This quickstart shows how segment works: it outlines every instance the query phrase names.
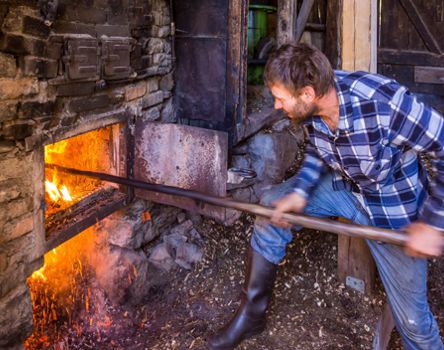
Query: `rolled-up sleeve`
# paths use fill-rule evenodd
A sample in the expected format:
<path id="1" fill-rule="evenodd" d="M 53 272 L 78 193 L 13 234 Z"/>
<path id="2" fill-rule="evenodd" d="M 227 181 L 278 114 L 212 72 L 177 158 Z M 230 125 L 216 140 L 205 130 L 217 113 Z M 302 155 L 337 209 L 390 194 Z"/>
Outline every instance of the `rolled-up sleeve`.
<path id="1" fill-rule="evenodd" d="M 297 179 L 295 183 L 294 191 L 302 196 L 307 199 L 320 178 L 322 173 L 325 171 L 326 167 L 325 163 L 321 160 L 316 151 L 313 145 L 309 143 L 306 148 L 305 153 L 305 157 L 301 167 L 297 175 Z"/>

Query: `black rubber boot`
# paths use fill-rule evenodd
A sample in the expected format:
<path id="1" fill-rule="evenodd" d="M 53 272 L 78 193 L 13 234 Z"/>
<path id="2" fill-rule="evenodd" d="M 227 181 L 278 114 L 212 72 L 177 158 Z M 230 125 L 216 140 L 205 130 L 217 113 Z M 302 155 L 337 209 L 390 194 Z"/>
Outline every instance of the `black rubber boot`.
<path id="1" fill-rule="evenodd" d="M 241 304 L 233 318 L 209 341 L 208 346 L 211 350 L 229 350 L 233 349 L 243 340 L 261 332 L 265 329 L 266 321 L 265 314 L 270 301 L 277 270 L 277 265 L 271 263 L 258 253 L 250 248 L 247 255 L 247 266 L 244 286 L 241 299 Z"/>

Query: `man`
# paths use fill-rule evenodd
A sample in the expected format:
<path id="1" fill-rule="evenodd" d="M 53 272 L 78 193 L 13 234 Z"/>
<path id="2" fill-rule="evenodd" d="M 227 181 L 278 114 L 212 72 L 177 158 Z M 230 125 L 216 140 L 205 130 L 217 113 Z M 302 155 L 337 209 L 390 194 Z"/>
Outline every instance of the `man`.
<path id="1" fill-rule="evenodd" d="M 348 218 L 354 223 L 407 231 L 409 238 L 405 251 L 398 247 L 373 241 L 367 241 L 384 285 L 397 328 L 407 349 L 444 349 L 436 322 L 430 311 L 427 299 L 427 256 L 440 256 L 442 244 L 441 231 L 444 227 L 444 119 L 437 112 L 421 103 L 405 88 L 393 80 L 379 75 L 360 72 L 333 71 L 326 57 L 318 49 L 306 44 L 285 44 L 269 58 L 265 70 L 265 82 L 274 96 L 276 109 L 283 109 L 292 121 L 303 125 L 309 140 L 303 165 L 295 177 L 277 186 L 262 198 L 262 204 L 276 206 L 271 223 L 260 219 L 256 220 L 247 261 L 247 269 L 241 304 L 234 317 L 208 344 L 212 350 L 234 349 L 242 340 L 265 329 L 265 314 L 272 292 L 277 266 L 284 257 L 286 247 L 293 237 L 289 227 L 281 218 L 283 212 L 304 212 L 309 215 L 325 217 L 335 216 Z M 429 155 L 433 162 L 436 173 L 434 180 L 429 187 L 426 171 L 418 159 L 421 153 Z"/>

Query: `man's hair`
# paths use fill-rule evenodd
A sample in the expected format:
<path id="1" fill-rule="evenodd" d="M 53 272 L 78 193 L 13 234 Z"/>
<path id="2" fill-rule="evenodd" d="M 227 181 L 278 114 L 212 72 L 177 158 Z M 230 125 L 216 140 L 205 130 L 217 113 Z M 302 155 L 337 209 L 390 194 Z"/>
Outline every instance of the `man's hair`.
<path id="1" fill-rule="evenodd" d="M 265 84 L 269 87 L 274 84 L 280 84 L 296 96 L 299 94 L 300 89 L 306 86 L 312 86 L 317 96 L 322 96 L 326 94 L 331 87 L 334 87 L 334 73 L 330 63 L 325 55 L 315 47 L 308 44 L 301 43 L 299 44 L 284 44 L 271 54 L 265 67 L 264 78 Z"/>

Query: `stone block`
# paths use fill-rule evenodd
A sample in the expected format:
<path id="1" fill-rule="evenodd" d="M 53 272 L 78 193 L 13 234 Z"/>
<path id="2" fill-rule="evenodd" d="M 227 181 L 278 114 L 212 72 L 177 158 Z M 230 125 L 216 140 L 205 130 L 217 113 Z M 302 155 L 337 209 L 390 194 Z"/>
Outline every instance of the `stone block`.
<path id="1" fill-rule="evenodd" d="M 158 11 L 154 11 L 152 15 L 153 16 L 154 24 L 160 27 L 165 26 L 170 24 L 171 20 L 170 21 L 170 16 L 162 12 Z"/>
<path id="2" fill-rule="evenodd" d="M 29 56 L 20 57 L 19 61 L 19 65 L 22 71 L 25 76 L 35 76 L 39 78 L 48 79 L 57 77 L 58 73 L 58 61 L 54 60 L 49 60 L 42 58 L 35 57 Z"/>
<path id="3" fill-rule="evenodd" d="M 164 123 L 174 123 L 178 120 L 177 119 L 176 113 L 172 97 L 171 99 L 170 97 L 164 105 L 161 112 L 161 121 Z"/>
<path id="4" fill-rule="evenodd" d="M 17 118 L 17 102 L 13 101 L 0 101 L 0 122 L 8 121 Z"/>
<path id="5" fill-rule="evenodd" d="M 0 348 L 4 349 L 7 348 L 17 347 L 32 333 L 32 306 L 30 296 L 26 284 L 22 284 L 13 290 L 4 297 L 0 299 L 0 310 L 3 310 L 0 314 Z"/>
<path id="6" fill-rule="evenodd" d="M 52 116 L 55 111 L 56 105 L 55 101 L 37 102 L 39 101 L 31 101 L 25 102 L 20 103 L 19 110 L 20 118 L 26 119 L 30 119 L 30 118 L 34 119 L 47 116 Z"/>
<path id="7" fill-rule="evenodd" d="M 143 97 L 147 92 L 147 85 L 143 82 L 137 84 L 127 85 L 125 88 L 125 101 L 130 101 Z"/>
<path id="8" fill-rule="evenodd" d="M 73 9 L 71 4 L 67 10 L 60 14 L 60 19 L 70 22 L 75 22 L 89 24 L 105 24 L 107 21 L 107 13 L 103 9 L 86 7 L 82 6 L 77 6 Z"/>
<path id="9" fill-rule="evenodd" d="M 156 106 L 151 108 L 150 108 L 147 110 L 143 111 L 143 119 L 146 121 L 155 121 L 159 119 L 160 117 L 160 107 Z"/>
<path id="10" fill-rule="evenodd" d="M 16 62 L 14 56 L 6 54 L 0 53 L 0 75 L 1 77 L 12 78 L 16 76 L 17 71 Z"/>
<path id="11" fill-rule="evenodd" d="M 81 96 L 90 95 L 94 93 L 96 84 L 93 82 L 86 82 L 82 83 L 78 83 L 62 84 L 57 86 L 57 95 L 61 97 L 76 96 Z"/>
<path id="12" fill-rule="evenodd" d="M 34 220 L 33 213 L 31 212 L 20 217 L 9 221 L 4 226 L 2 234 L 0 238 L 0 243 L 2 244 L 6 242 L 14 240 L 23 236 L 31 232 L 34 228 Z"/>
<path id="13" fill-rule="evenodd" d="M 150 38 L 147 42 L 145 52 L 149 54 L 160 53 L 164 52 L 163 51 L 164 45 L 164 40 L 163 40 L 159 38 Z"/>
<path id="14" fill-rule="evenodd" d="M 147 80 L 147 92 L 150 93 L 154 92 L 158 90 L 159 90 L 159 79 L 156 77 L 154 77 Z"/>
<path id="15" fill-rule="evenodd" d="M 42 57 L 44 57 L 46 53 L 46 44 L 44 41 L 40 40 L 13 34 L 0 34 L 0 50 L 6 53 L 9 53 L 21 55 L 25 55 L 27 54 Z"/>
<path id="16" fill-rule="evenodd" d="M 96 33 L 95 26 L 91 24 L 75 23 L 60 20 L 56 20 L 54 23 L 53 27 L 53 31 L 58 34 L 86 34 L 95 37 Z"/>
<path id="17" fill-rule="evenodd" d="M 50 32 L 50 28 L 40 19 L 28 16 L 24 16 L 26 17 L 23 17 L 23 33 L 33 36 L 39 37 L 45 39 L 49 36 Z"/>
<path id="18" fill-rule="evenodd" d="M 169 91 L 173 90 L 174 86 L 174 80 L 173 73 L 170 73 L 166 75 L 160 80 L 160 89 L 164 91 Z"/>
<path id="19" fill-rule="evenodd" d="M 23 140 L 27 137 L 31 136 L 33 132 L 33 126 L 35 123 L 31 120 L 20 120 L 16 121 L 12 121 L 4 122 L 3 127 L 2 133 L 3 137 L 7 140 Z"/>
<path id="20" fill-rule="evenodd" d="M 131 37 L 131 34 L 130 29 L 128 25 L 97 25 L 96 28 L 96 32 L 98 37 L 102 36 L 115 37 Z"/>
<path id="21" fill-rule="evenodd" d="M 20 217 L 24 217 L 28 213 L 32 212 L 33 208 L 33 203 L 32 198 L 26 198 L 22 199 L 11 200 L 7 203 L 2 203 L 2 210 L 0 213 L 0 223 L 6 223 L 5 227 L 7 228 L 8 222 Z M 26 226 L 30 226 L 29 220 L 25 219 L 17 224 L 15 230 L 25 230 Z M 0 200 L 2 195 L 2 191 L 0 189 Z M 29 232 L 28 230 L 24 233 Z M 0 237 L 0 242 L 2 239 Z M 32 228 L 32 222 L 31 225 Z"/>
<path id="22" fill-rule="evenodd" d="M 92 97 L 73 100 L 69 102 L 69 110 L 75 113 L 78 113 L 107 107 L 110 103 L 110 97 L 107 95 L 97 95 Z"/>
<path id="23" fill-rule="evenodd" d="M 165 38 L 169 36 L 171 32 L 171 29 L 169 25 L 167 26 L 163 26 L 159 28 L 157 33 L 158 37 L 163 38 Z"/>
<path id="24" fill-rule="evenodd" d="M 39 93 L 39 87 L 38 80 L 33 78 L 20 78 L 18 79 L 0 79 L 0 100 L 8 100 L 17 99 L 22 97 L 35 95 Z"/>
<path id="25" fill-rule="evenodd" d="M 30 173 L 32 169 L 33 160 L 31 154 L 19 154 L 11 158 L 0 158 L 0 169 L 2 169 L 0 172 L 0 183 L 4 183 L 2 182 L 14 179 L 18 181 L 23 179 L 24 174 Z M 32 186 L 31 185 L 32 178 L 26 179 L 29 180 L 28 186 Z M 22 181 L 17 185 L 23 186 Z"/>
<path id="26" fill-rule="evenodd" d="M 8 153 L 10 154 L 15 151 L 17 151 L 17 149 L 16 145 L 14 141 L 2 140 L 0 142 L 0 154 Z"/>
<path id="27" fill-rule="evenodd" d="M 19 184 L 15 181 L 11 179 L 7 179 L 9 180 L 1 181 L 0 184 L 0 203 L 3 203 L 7 201 L 12 201 L 16 199 L 20 196 L 21 192 L 20 191 Z"/>
<path id="28" fill-rule="evenodd" d="M 154 106 L 161 103 L 163 100 L 163 92 L 161 91 L 156 91 L 158 92 L 151 93 L 149 94 L 143 98 L 142 107 L 144 109 Z"/>

